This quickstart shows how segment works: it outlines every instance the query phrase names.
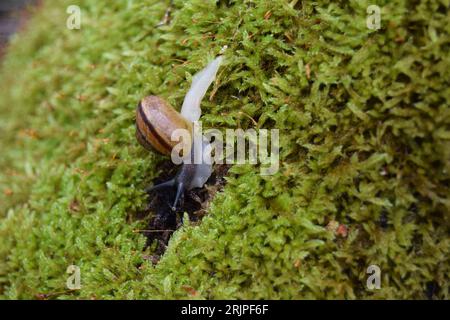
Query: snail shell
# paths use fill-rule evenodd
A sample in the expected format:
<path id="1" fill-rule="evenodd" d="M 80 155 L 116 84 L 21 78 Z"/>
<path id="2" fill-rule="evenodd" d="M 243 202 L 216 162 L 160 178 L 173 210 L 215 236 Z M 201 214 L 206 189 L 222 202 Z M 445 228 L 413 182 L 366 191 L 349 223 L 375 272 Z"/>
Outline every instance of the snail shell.
<path id="1" fill-rule="evenodd" d="M 192 123 L 186 119 L 164 100 L 157 96 L 148 96 L 141 100 L 136 110 L 136 137 L 139 143 L 146 149 L 150 151 L 155 150 L 160 153 L 166 155 L 170 155 L 173 147 L 179 143 L 178 141 L 172 141 L 171 138 L 172 133 L 177 129 L 185 129 L 192 133 Z M 191 146 L 193 141 L 188 141 L 187 145 Z"/>

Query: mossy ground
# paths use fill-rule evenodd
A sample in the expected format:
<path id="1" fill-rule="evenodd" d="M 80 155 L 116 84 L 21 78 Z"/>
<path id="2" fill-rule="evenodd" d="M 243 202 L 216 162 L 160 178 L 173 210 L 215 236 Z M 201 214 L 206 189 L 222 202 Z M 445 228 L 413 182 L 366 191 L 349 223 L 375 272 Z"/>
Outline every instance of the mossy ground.
<path id="1" fill-rule="evenodd" d="M 134 1 L 78 0 L 82 13 L 82 30 L 66 29 L 66 9 L 73 1 L 45 1 L 28 26 L 13 42 L 0 72 L 0 222 L 0 296 L 4 298 L 213 298 L 449 298 L 450 120 L 449 1 L 375 1 L 382 9 L 381 30 L 369 30 L 366 25 L 367 8 L 373 1 L 184 1 L 175 1 L 170 26 L 154 27 L 163 17 L 168 3 L 152 0 Z M 203 127 L 228 128 L 279 128 L 281 142 L 280 171 L 272 176 L 260 176 L 257 166 L 232 166 L 224 192 L 217 194 L 200 226 L 185 225 L 174 234 L 164 256 L 156 266 L 146 259 L 154 250 L 136 230 L 146 226 L 135 215 L 146 206 L 147 199 L 141 190 L 158 175 L 162 157 L 145 152 L 134 139 L 134 110 L 138 100 L 149 93 L 165 97 L 173 106 L 180 106 L 192 77 L 227 44 L 226 61 L 203 105 Z M 366 268 L 374 263 L 382 269 L 381 289 L 372 291 L 366 288 Z M 81 291 L 66 290 L 67 267 L 73 263 L 81 268 Z M 345 225 L 349 233 L 333 231 L 332 225 Z"/>

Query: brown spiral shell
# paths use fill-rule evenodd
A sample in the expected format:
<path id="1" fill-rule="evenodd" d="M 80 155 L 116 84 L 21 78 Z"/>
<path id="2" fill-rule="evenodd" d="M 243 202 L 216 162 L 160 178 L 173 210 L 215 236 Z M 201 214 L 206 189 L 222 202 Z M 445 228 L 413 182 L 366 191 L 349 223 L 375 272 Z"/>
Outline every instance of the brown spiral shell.
<path id="1" fill-rule="evenodd" d="M 155 150 L 160 153 L 166 155 L 170 155 L 173 147 L 179 143 L 178 141 L 171 141 L 172 132 L 177 129 L 185 129 L 192 133 L 192 123 L 179 114 L 177 111 L 164 100 L 157 96 L 148 96 L 140 101 L 136 110 L 136 138 L 142 146 L 148 150 L 153 151 Z"/>

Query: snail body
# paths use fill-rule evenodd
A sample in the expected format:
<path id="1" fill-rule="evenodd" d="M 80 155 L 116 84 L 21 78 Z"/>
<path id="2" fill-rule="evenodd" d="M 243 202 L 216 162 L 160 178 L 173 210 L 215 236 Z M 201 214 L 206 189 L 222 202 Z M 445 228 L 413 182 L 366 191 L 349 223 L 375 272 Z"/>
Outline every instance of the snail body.
<path id="1" fill-rule="evenodd" d="M 171 210 L 175 210 L 177 204 L 185 190 L 202 187 L 206 182 L 212 173 L 212 162 L 209 153 L 208 142 L 204 140 L 199 144 L 194 143 L 193 134 L 193 122 L 198 121 L 201 115 L 200 103 L 210 85 L 214 79 L 223 58 L 219 56 L 194 76 L 191 86 L 184 100 L 180 114 L 163 99 L 157 96 L 148 96 L 141 100 L 136 110 L 136 137 L 139 143 L 146 149 L 152 151 L 156 151 L 164 155 L 170 155 L 173 148 L 179 143 L 176 141 L 172 141 L 172 135 L 176 129 L 183 129 L 189 131 L 189 141 L 182 141 L 188 146 L 186 155 L 183 154 L 183 163 L 180 169 L 174 178 L 170 180 L 154 186 L 145 189 L 147 193 L 159 189 L 171 187 L 176 187 L 177 193 Z M 198 163 L 193 160 L 201 153 L 202 162 Z"/>

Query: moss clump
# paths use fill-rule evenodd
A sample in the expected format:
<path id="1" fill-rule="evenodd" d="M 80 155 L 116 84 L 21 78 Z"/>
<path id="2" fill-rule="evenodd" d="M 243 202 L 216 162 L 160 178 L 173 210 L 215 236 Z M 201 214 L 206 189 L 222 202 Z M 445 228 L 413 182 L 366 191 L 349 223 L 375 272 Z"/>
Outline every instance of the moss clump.
<path id="1" fill-rule="evenodd" d="M 170 26 L 154 27 L 163 17 L 167 4 L 155 0 L 131 1 L 81 0 L 82 30 L 66 29 L 66 8 L 72 1 L 46 1 L 23 33 L 15 39 L 2 66 L 0 85 L 0 187 L 0 296 L 7 298 L 189 298 L 449 298 L 448 274 L 450 186 L 449 29 L 448 1 L 376 1 L 382 9 L 381 30 L 368 30 L 366 23 L 368 1 L 203 1 L 176 1 Z M 227 44 L 226 63 L 219 73 L 211 99 L 203 102 L 203 127 L 244 128 L 256 128 L 280 128 L 281 150 L 280 172 L 264 178 L 255 166 L 233 166 L 224 191 L 216 196 L 200 227 L 186 224 L 175 233 L 161 262 L 155 267 L 146 258 L 154 249 L 144 249 L 145 237 L 134 231 L 146 225 L 134 218 L 147 202 L 141 188 L 158 175 L 161 157 L 146 153 L 134 139 L 134 109 L 138 100 L 146 94 L 160 94 L 173 105 L 180 106 L 191 76 Z M 67 267 L 73 263 L 81 268 L 82 290 L 66 290 Z M 382 270 L 381 290 L 366 290 L 367 266 L 377 264 Z"/>

